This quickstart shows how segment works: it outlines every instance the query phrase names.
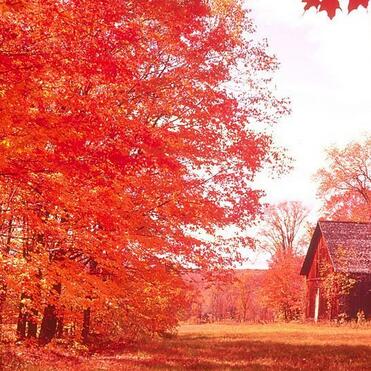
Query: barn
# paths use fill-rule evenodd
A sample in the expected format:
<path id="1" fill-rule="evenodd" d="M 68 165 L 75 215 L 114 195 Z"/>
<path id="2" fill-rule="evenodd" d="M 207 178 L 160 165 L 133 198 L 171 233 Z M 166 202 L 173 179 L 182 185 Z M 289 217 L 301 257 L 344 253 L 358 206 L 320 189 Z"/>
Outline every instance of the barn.
<path id="1" fill-rule="evenodd" d="M 343 316 L 349 318 L 361 318 L 362 311 L 367 319 L 371 319 L 371 223 L 344 222 L 338 221 L 323 221 L 318 222 L 312 237 L 300 274 L 306 276 L 306 318 L 315 320 L 328 319 L 336 319 Z"/>

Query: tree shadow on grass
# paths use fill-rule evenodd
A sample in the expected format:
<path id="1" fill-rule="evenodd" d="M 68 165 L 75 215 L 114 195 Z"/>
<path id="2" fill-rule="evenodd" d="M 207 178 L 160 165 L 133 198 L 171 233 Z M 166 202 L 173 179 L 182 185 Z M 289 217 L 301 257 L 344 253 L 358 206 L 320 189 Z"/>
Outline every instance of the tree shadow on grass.
<path id="1" fill-rule="evenodd" d="M 205 370 L 210 369 L 227 370 L 231 369 L 280 370 L 371 370 L 371 347 L 365 346 L 337 345 L 298 345 L 275 342 L 234 339 L 206 339 L 194 338 L 188 339 L 169 340 L 153 344 L 145 344 L 139 348 L 128 349 L 115 357 L 102 357 L 108 362 L 114 360 L 115 370 L 126 369 L 177 369 L 190 369 Z"/>
<path id="2" fill-rule="evenodd" d="M 202 337 L 183 337 L 158 341 L 153 341 L 136 345 L 122 344 L 121 350 L 118 343 L 108 351 L 92 353 L 89 357 L 59 354 L 40 348 L 29 349 L 22 347 L 15 349 L 7 349 L 0 354 L 0 370 L 31 370 L 35 371 L 64 370 L 92 371 L 97 370 L 128 370 L 132 371 L 153 369 L 158 370 L 304 370 L 330 370 L 343 371 L 353 370 L 362 371 L 371 370 L 371 346 L 333 345 L 319 345 L 289 344 L 277 341 L 259 341 L 237 337 L 213 338 L 201 336 Z"/>

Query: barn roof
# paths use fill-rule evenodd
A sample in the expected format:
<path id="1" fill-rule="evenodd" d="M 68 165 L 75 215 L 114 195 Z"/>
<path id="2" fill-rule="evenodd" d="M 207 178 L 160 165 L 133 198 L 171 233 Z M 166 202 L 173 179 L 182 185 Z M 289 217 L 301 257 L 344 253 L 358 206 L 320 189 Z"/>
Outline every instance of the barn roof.
<path id="1" fill-rule="evenodd" d="M 336 221 L 319 221 L 311 240 L 300 274 L 307 275 L 310 269 L 317 245 L 321 236 L 322 236 L 328 249 L 329 254 L 335 271 L 347 273 L 356 273 L 371 274 L 371 223 L 344 222 Z"/>

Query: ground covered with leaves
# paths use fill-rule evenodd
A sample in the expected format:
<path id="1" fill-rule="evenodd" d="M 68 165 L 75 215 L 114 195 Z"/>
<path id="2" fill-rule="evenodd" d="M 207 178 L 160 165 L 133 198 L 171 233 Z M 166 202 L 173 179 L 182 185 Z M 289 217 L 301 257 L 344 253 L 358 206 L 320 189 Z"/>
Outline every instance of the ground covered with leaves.
<path id="1" fill-rule="evenodd" d="M 275 370 L 279 369 L 292 370 L 369 370 L 371 363 L 371 330 L 370 326 L 360 327 L 347 327 L 320 326 L 295 324 L 237 325 L 233 324 L 207 324 L 203 325 L 181 325 L 177 337 L 153 340 L 138 344 L 124 345 L 98 352 L 91 353 L 85 348 L 76 346 L 68 349 L 54 343 L 42 348 L 31 345 L 3 345 L 1 349 L 0 368 L 6 370 L 135 370 L 158 369 L 217 369 L 221 370 L 240 369 Z"/>

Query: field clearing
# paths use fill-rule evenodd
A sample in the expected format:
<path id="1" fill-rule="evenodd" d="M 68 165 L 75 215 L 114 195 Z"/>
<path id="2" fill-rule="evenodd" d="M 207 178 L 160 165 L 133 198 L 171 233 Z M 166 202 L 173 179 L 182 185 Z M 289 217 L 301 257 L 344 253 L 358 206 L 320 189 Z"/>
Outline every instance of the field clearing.
<path id="1" fill-rule="evenodd" d="M 216 337 L 218 338 L 223 337 L 233 339 L 239 338 L 264 341 L 282 342 L 286 344 L 295 344 L 320 345 L 324 344 L 341 345 L 366 345 L 371 346 L 371 327 L 359 327 L 324 325 L 285 323 L 249 325 L 233 324 L 217 324 L 189 325 L 181 325 L 178 331 L 178 336 L 191 337 L 206 336 L 210 338 Z"/>
<path id="2" fill-rule="evenodd" d="M 4 356 L 2 366 L 4 370 L 147 370 L 151 369 L 164 370 L 184 370 L 188 369 L 199 370 L 215 369 L 220 370 L 365 370 L 371 370 L 371 327 L 354 328 L 348 327 L 335 327 L 322 325 L 284 324 L 248 325 L 224 324 L 213 324 L 193 325 L 185 324 L 179 327 L 178 336 L 174 338 L 149 341 L 139 346 L 127 346 L 120 350 L 112 350 L 85 356 L 59 353 L 55 350 L 47 352 L 42 349 L 34 349 L 31 356 L 22 348 L 15 349 L 11 360 L 10 354 Z M 5 359 L 9 359 L 8 365 Z"/>

